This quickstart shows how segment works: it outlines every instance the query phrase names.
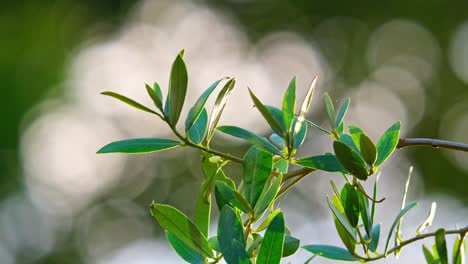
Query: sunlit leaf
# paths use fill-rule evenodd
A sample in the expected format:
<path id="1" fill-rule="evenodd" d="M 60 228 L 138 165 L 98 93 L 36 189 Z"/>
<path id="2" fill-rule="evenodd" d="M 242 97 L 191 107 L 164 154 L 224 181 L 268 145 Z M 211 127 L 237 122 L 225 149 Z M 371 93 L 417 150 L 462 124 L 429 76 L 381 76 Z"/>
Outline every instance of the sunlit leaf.
<path id="1" fill-rule="evenodd" d="M 292 149 L 296 149 L 304 142 L 307 132 L 307 124 L 303 122 L 299 131 L 295 131 L 291 130 L 290 135 L 290 145 L 294 148 Z M 293 121 L 293 122 L 292 126 L 295 127 L 297 122 L 298 122 L 298 118 L 296 116 Z"/>
<path id="2" fill-rule="evenodd" d="M 257 216 L 260 217 L 263 213 L 274 200 L 281 186 L 282 179 L 282 175 L 281 173 L 277 176 L 273 175 L 273 174 L 269 177 L 268 181 L 263 190 L 254 208 L 254 210 Z"/>
<path id="3" fill-rule="evenodd" d="M 377 159 L 375 163 L 375 167 L 380 165 L 389 157 L 396 147 L 398 143 L 400 131 L 400 121 L 398 121 L 395 123 L 388 129 L 384 133 L 380 138 L 376 146 L 378 154 L 377 155 Z"/>
<path id="4" fill-rule="evenodd" d="M 285 129 L 286 127 L 286 132 L 290 132 L 292 126 L 292 122 L 294 118 L 295 111 L 296 105 L 296 77 L 294 77 L 291 81 L 284 95 L 282 107 L 283 122 Z"/>
<path id="5" fill-rule="evenodd" d="M 346 261 L 357 261 L 360 259 L 358 259 L 351 254 L 350 254 L 348 250 L 339 247 L 328 245 L 307 245 L 302 247 L 303 248 L 310 252 L 319 256 L 324 257 L 330 259 Z"/>
<path id="6" fill-rule="evenodd" d="M 207 187 L 210 183 L 210 179 L 205 179 L 199 191 L 198 197 L 197 197 L 195 210 L 194 217 L 194 223 L 200 231 L 205 237 L 208 237 L 209 231 L 209 227 L 211 212 L 211 196 L 206 196 L 205 191 Z"/>
<path id="7" fill-rule="evenodd" d="M 336 116 L 335 125 L 336 128 L 338 128 L 342 123 L 344 117 L 348 109 L 350 101 L 350 98 L 346 98 L 345 102 L 343 103 L 338 112 Z"/>
<path id="8" fill-rule="evenodd" d="M 363 134 L 360 135 L 360 144 L 359 148 L 361 152 L 363 159 L 371 166 L 373 165 L 376 159 L 377 155 L 377 151 L 375 146 L 368 136 L 363 133 Z"/>
<path id="9" fill-rule="evenodd" d="M 464 264 L 465 262 L 466 241 L 465 239 L 461 239 L 459 235 L 457 236 L 456 236 L 453 247 L 452 256 L 453 261 L 451 262 L 454 264 Z"/>
<path id="10" fill-rule="evenodd" d="M 240 194 L 236 194 L 236 191 L 232 189 L 229 185 L 224 182 L 220 181 L 216 181 L 216 188 L 219 192 L 225 202 L 231 206 L 238 209 L 247 214 L 251 213 L 253 211 L 248 203 Z"/>
<path id="11" fill-rule="evenodd" d="M 333 131 L 336 127 L 335 124 L 335 111 L 333 103 L 328 93 L 326 93 L 324 94 L 325 100 L 326 108 L 330 125 Z"/>
<path id="12" fill-rule="evenodd" d="M 433 202 L 431 205 L 431 207 L 428 215 L 425 220 L 418 228 L 416 232 L 418 235 L 424 230 L 428 227 L 432 225 L 433 220 L 435 216 L 436 208 L 437 207 L 436 202 Z"/>
<path id="13" fill-rule="evenodd" d="M 145 112 L 151 113 L 157 115 L 161 117 L 161 115 L 145 106 L 127 97 L 114 92 L 108 91 L 104 91 L 106 92 L 101 92 L 102 95 L 104 95 L 112 97 L 121 101 L 135 108 Z"/>
<path id="14" fill-rule="evenodd" d="M 347 134 L 341 134 L 340 137 L 339 141 L 345 144 L 350 147 L 357 153 L 362 156 L 358 147 L 360 145 L 356 145 L 356 144 L 351 136 Z"/>
<path id="15" fill-rule="evenodd" d="M 258 148 L 271 153 L 282 156 L 282 155 L 281 151 L 276 148 L 276 147 L 263 137 L 257 135 L 245 129 L 234 126 L 223 126 L 216 128 L 220 131 L 235 137 L 241 138 L 256 146 Z"/>
<path id="16" fill-rule="evenodd" d="M 168 122 L 172 125 L 176 125 L 179 119 L 184 103 L 187 89 L 188 79 L 187 69 L 184 61 L 181 55 L 179 54 L 174 61 L 172 65 L 170 76 L 169 86 L 168 93 L 164 109 L 165 116 L 169 117 L 168 118 Z"/>
<path id="17" fill-rule="evenodd" d="M 218 123 L 225 106 L 235 85 L 235 79 L 232 78 L 226 83 L 218 95 L 216 100 L 211 114 L 208 128 L 207 139 L 208 143 L 210 141 L 212 137 L 216 127 Z"/>
<path id="18" fill-rule="evenodd" d="M 199 253 L 204 257 L 213 257 L 212 250 L 209 248 L 207 239 L 189 219 L 185 215 L 175 208 L 168 205 L 153 203 L 151 206 L 151 212 L 161 226 L 172 234 L 188 247 L 194 250 Z"/>
<path id="19" fill-rule="evenodd" d="M 244 183 L 243 190 L 243 194 L 245 195 L 245 199 L 249 202 L 252 207 L 254 207 L 263 190 L 265 185 L 272 170 L 273 164 L 273 156 L 271 153 L 260 150 L 255 147 L 251 147 L 245 155 L 243 159 L 243 179 Z"/>
<path id="20" fill-rule="evenodd" d="M 172 234 L 170 232 L 166 231 L 166 237 L 170 244 L 179 256 L 183 259 L 189 263 L 194 264 L 203 264 L 204 262 L 203 258 L 199 253 L 187 246 L 180 240 Z"/>
<path id="21" fill-rule="evenodd" d="M 435 239 L 437 251 L 439 256 L 439 258 L 442 264 L 448 264 L 448 257 L 446 241 L 445 236 L 445 230 L 442 228 L 441 228 L 436 231 L 436 234 Z"/>
<path id="22" fill-rule="evenodd" d="M 359 198 L 360 208 L 360 213 L 363 224 L 367 234 L 370 238 L 371 235 L 372 229 L 373 222 L 372 224 L 371 212 L 369 209 L 368 199 L 365 197 L 361 191 L 356 192 Z"/>
<path id="23" fill-rule="evenodd" d="M 270 126 L 273 130 L 273 131 L 279 135 L 284 135 L 286 131 L 283 131 L 282 125 L 275 119 L 271 113 L 260 100 L 256 97 L 254 93 L 249 89 L 249 92 L 254 104 L 259 111 Z"/>
<path id="24" fill-rule="evenodd" d="M 430 250 L 424 245 L 422 246 L 423 248 L 423 252 L 427 263 L 430 264 L 434 263 L 439 258 L 435 258 L 432 254 Z"/>
<path id="25" fill-rule="evenodd" d="M 243 230 L 243 226 L 241 220 L 231 207 L 226 204 L 222 209 L 220 213 L 218 226 L 217 233 L 218 242 L 221 253 L 222 252 L 223 256 L 227 263 L 232 264 L 236 264 L 251 263 L 245 249 L 246 245 Z"/>
<path id="26" fill-rule="evenodd" d="M 285 149 L 286 147 L 286 145 L 284 139 L 275 133 L 271 135 L 269 139 L 278 149 Z"/>
<path id="27" fill-rule="evenodd" d="M 113 142 L 106 145 L 96 152 L 99 154 L 104 153 L 129 153 L 133 154 L 155 152 L 170 149 L 179 146 L 181 142 L 169 139 L 159 138 L 138 138 L 134 139 L 130 139 L 119 141 Z"/>
<path id="28" fill-rule="evenodd" d="M 204 109 L 206 103 L 208 99 L 211 94 L 222 80 L 226 79 L 224 78 L 216 81 L 208 88 L 204 92 L 197 100 L 194 105 L 190 110 L 185 121 L 185 129 L 186 131 L 190 129 Z"/>
<path id="29" fill-rule="evenodd" d="M 216 236 L 209 238 L 208 241 L 210 248 L 216 251 L 217 252 L 221 252 L 219 248 L 219 245 L 217 236 Z"/>
<path id="30" fill-rule="evenodd" d="M 405 208 L 401 210 L 395 219 L 389 231 L 389 233 L 386 241 L 385 250 L 384 252 L 386 253 L 387 252 L 390 240 L 394 232 L 395 228 L 400 221 L 403 216 L 410 210 L 418 204 L 417 202 L 413 202 L 409 204 L 408 204 Z"/>
<path id="31" fill-rule="evenodd" d="M 187 137 L 188 135 L 189 140 L 196 144 L 200 144 L 203 140 L 206 134 L 208 122 L 208 114 L 205 108 L 204 108 L 193 124 L 187 132 Z"/>
<path id="32" fill-rule="evenodd" d="M 305 119 L 305 115 L 306 115 L 310 107 L 315 89 L 318 77 L 315 77 L 311 83 L 311 84 L 307 93 L 303 101 L 298 117 L 296 124 L 294 126 L 294 132 L 293 141 L 295 141 L 296 136 L 299 132 Z"/>
<path id="33" fill-rule="evenodd" d="M 356 227 L 358 223 L 359 219 L 360 209 L 360 204 L 358 195 L 354 187 L 348 183 L 346 183 L 343 187 L 341 191 L 341 201 L 347 218 L 352 227 Z"/>
<path id="34" fill-rule="evenodd" d="M 259 251 L 256 262 L 258 264 L 279 264 L 281 260 L 283 252 L 283 246 L 285 235 L 285 227 L 283 213 L 281 212 L 275 216 L 269 225 L 265 233 L 264 237 L 260 246 Z"/>
<path id="35" fill-rule="evenodd" d="M 359 146 L 361 145 L 360 141 L 361 139 L 361 135 L 365 133 L 359 128 L 359 127 L 351 125 L 350 126 L 349 124 L 348 129 L 351 135 L 352 139 L 352 140 L 357 148 L 360 149 Z"/>
<path id="36" fill-rule="evenodd" d="M 348 249 L 354 249 L 356 240 L 356 231 L 351 225 L 345 215 L 345 212 L 343 207 L 339 200 L 341 200 L 335 195 L 334 195 L 331 203 L 327 197 L 327 201 L 328 205 L 337 221 L 336 222 L 340 224 L 337 228 L 339 232 L 340 237 Z M 338 227 L 339 226 L 343 227 L 346 232 L 347 232 L 347 236 L 346 236 L 339 231 Z"/>
<path id="37" fill-rule="evenodd" d="M 368 176 L 369 172 L 366 164 L 362 157 L 346 144 L 339 141 L 334 141 L 333 146 L 335 153 L 336 157 L 343 167 L 350 173 L 354 176 L 361 180 L 366 180 Z"/>
<path id="38" fill-rule="evenodd" d="M 296 160 L 295 163 L 304 167 L 332 172 L 338 172 L 338 171 L 346 173 L 347 172 L 333 154 L 323 154 L 325 155 L 311 156 L 307 157 Z"/>
<path id="39" fill-rule="evenodd" d="M 280 208 L 276 209 L 268 215 L 268 216 L 258 227 L 255 231 L 256 232 L 260 232 L 267 228 L 271 221 L 275 216 L 281 212 Z"/>

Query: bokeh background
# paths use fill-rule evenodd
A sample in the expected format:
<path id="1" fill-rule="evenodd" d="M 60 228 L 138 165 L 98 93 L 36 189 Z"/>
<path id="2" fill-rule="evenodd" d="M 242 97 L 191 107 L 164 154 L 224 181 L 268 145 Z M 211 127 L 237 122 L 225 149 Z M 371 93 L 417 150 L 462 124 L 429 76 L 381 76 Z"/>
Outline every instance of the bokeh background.
<path id="1" fill-rule="evenodd" d="M 159 82 L 166 92 L 171 61 L 183 47 L 190 78 L 187 106 L 217 78 L 234 75 L 239 82 L 220 123 L 240 126 L 266 135 L 269 130 L 248 99 L 247 85 L 266 103 L 279 105 L 284 91 L 293 75 L 298 77 L 298 98 L 304 95 L 312 78 L 318 74 L 319 82 L 309 119 L 326 126 L 322 93 L 327 92 L 340 104 L 346 96 L 352 97 L 346 123 L 361 126 L 375 140 L 396 119 L 402 120 L 402 135 L 406 137 L 429 137 L 468 142 L 468 1 L 360 1 L 356 2 L 255 0 L 160 1 L 152 0 L 63 1 L 4 1 L 0 6 L 0 74 L 2 99 L 0 122 L 0 263 L 101 263 L 110 264 L 133 263 L 181 263 L 165 242 L 162 230 L 149 214 L 148 204 L 152 201 L 172 204 L 191 216 L 197 191 L 203 177 L 199 165 L 199 153 L 188 148 L 147 155 L 95 155 L 96 150 L 110 141 L 134 137 L 172 137 L 169 129 L 151 116 L 99 95 L 100 91 L 111 90 L 124 94 L 150 105 L 143 83 Z M 409 238 L 427 213 L 432 200 L 439 205 L 434 225 L 450 228 L 466 226 L 468 217 L 468 154 L 450 151 L 419 148 L 398 151 L 382 169 L 380 194 L 388 200 L 378 211 L 378 219 L 388 228 L 398 211 L 408 169 L 413 164 L 414 170 L 408 200 L 420 200 L 420 205 L 405 218 L 403 230 Z M 339 175 L 317 173 L 311 175 L 282 200 L 288 226 L 303 244 L 320 243 L 340 244 L 325 202 L 326 195 L 332 193 L 329 180 L 342 181 Z M 310 128 L 309 136 L 299 155 L 319 154 L 331 149 L 331 140 Z M 244 142 L 217 135 L 214 144 L 240 156 L 249 147 Z M 421 244 L 404 251 L 398 260 L 391 258 L 380 263 L 423 263 Z M 310 256 L 301 250 L 296 256 L 285 259 L 285 263 L 302 263 Z M 239 169 L 232 165 L 227 172 L 238 178 Z"/>

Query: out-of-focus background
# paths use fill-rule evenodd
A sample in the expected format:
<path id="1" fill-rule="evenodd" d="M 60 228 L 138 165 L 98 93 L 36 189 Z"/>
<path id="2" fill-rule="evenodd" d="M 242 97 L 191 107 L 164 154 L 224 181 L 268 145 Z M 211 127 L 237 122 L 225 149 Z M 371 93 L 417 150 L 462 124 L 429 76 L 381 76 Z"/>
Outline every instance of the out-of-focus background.
<path id="1" fill-rule="evenodd" d="M 187 106 L 217 78 L 234 75 L 239 82 L 220 123 L 241 126 L 265 135 L 269 130 L 248 99 L 247 85 L 266 103 L 279 105 L 284 91 L 293 76 L 297 76 L 299 98 L 304 95 L 312 78 L 317 74 L 320 79 L 309 118 L 325 126 L 323 93 L 328 92 L 339 103 L 349 96 L 352 102 L 346 123 L 362 126 L 374 140 L 395 120 L 402 120 L 402 137 L 429 137 L 468 142 L 468 1 L 365 1 L 355 2 L 254 0 L 160 1 L 152 0 L 58 1 L 7 1 L 0 4 L 0 76 L 1 84 L 0 125 L 0 263 L 100 263 L 111 264 L 181 263 L 165 241 L 162 230 L 149 214 L 148 205 L 152 200 L 177 206 L 188 215 L 193 214 L 194 201 L 202 176 L 199 165 L 199 153 L 188 148 L 146 155 L 95 155 L 96 150 L 110 141 L 135 137 L 172 137 L 162 122 L 113 100 L 99 95 L 102 90 L 114 90 L 150 105 L 143 83 L 159 82 L 166 92 L 171 62 L 183 47 L 190 78 Z M 387 231 L 398 210 L 409 165 L 415 167 L 408 199 L 422 201 L 416 210 L 405 218 L 403 232 L 409 237 L 424 218 L 433 200 L 439 204 L 434 225 L 452 228 L 466 225 L 468 217 L 468 154 L 458 152 L 421 148 L 398 151 L 382 169 L 381 182 L 382 195 L 388 199 L 377 212 Z M 288 226 L 303 244 L 320 243 L 340 244 L 325 202 L 326 195 L 332 193 L 329 180 L 341 181 L 340 175 L 316 173 L 311 175 L 281 201 Z M 319 154 L 331 149 L 330 139 L 309 128 L 309 137 L 299 155 Z M 241 156 L 248 146 L 244 142 L 217 135 L 215 145 Z M 420 243 L 403 252 L 398 260 L 390 258 L 389 263 L 423 263 L 423 256 Z M 303 263 L 310 255 L 301 251 L 284 262 Z M 232 165 L 227 171 L 236 178 L 239 170 Z"/>

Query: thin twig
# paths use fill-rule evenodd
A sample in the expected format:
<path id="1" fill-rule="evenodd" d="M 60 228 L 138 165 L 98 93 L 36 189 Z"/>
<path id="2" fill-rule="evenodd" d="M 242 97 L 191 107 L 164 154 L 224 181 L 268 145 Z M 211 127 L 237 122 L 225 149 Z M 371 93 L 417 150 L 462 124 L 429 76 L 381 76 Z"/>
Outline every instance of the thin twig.
<path id="1" fill-rule="evenodd" d="M 398 149 L 411 146 L 427 146 L 437 148 L 444 148 L 451 149 L 468 152 L 468 144 L 450 141 L 436 139 L 426 138 L 401 138 L 398 143 L 397 146 Z"/>
<path id="2" fill-rule="evenodd" d="M 366 262 L 369 261 L 373 261 L 385 258 L 389 255 L 398 250 L 399 250 L 405 246 L 414 242 L 430 237 L 434 237 L 436 236 L 436 232 L 431 232 L 433 233 L 421 234 L 423 235 L 418 235 L 410 239 L 403 241 L 396 246 L 389 250 L 388 250 L 386 255 L 382 255 L 368 258 L 369 257 L 363 257 L 357 254 L 352 254 L 356 257 Z M 448 230 L 444 233 L 446 234 L 457 234 L 463 237 L 468 233 L 468 226 L 465 227 L 460 229 L 452 230 Z"/>

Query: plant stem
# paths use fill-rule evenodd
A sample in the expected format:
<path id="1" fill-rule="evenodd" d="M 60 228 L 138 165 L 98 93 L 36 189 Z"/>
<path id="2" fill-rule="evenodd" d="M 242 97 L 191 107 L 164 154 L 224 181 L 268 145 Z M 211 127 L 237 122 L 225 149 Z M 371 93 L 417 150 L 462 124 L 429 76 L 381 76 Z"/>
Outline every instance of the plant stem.
<path id="1" fill-rule="evenodd" d="M 307 168 L 303 167 L 303 168 L 287 173 L 283 175 L 282 183 L 297 176 L 301 176 L 305 174 L 307 174 L 306 175 L 314 171 L 315 171 L 315 169 Z"/>
<path id="2" fill-rule="evenodd" d="M 169 126 L 176 136 L 180 139 L 187 145 L 201 150 L 210 153 L 224 158 L 231 161 L 242 164 L 243 163 L 243 159 L 237 157 L 232 155 L 215 150 L 204 147 L 200 145 L 195 144 L 191 142 L 185 137 L 180 134 L 175 127 L 176 126 L 173 126 L 168 123 Z"/>
<path id="3" fill-rule="evenodd" d="M 299 176 L 296 178 L 281 189 L 279 191 L 276 196 L 277 199 L 296 184 L 303 178 L 315 170 L 313 169 L 304 168 L 293 172 L 293 173 L 302 172 L 301 174 L 295 174 L 292 176 L 288 178 L 291 178 L 297 176 Z M 309 170 L 304 170 L 304 169 L 308 169 Z M 284 178 L 283 181 L 284 183 Z M 286 173 L 285 175 L 287 175 Z"/>
<path id="4" fill-rule="evenodd" d="M 444 148 L 462 151 L 468 152 L 468 144 L 461 143 L 457 142 L 443 140 L 427 138 L 400 138 L 396 148 L 400 149 L 405 147 L 416 146 L 428 146 L 436 148 Z"/>
<path id="5" fill-rule="evenodd" d="M 356 257 L 366 262 L 369 261 L 373 261 L 378 260 L 384 258 L 386 258 L 386 256 L 391 254 L 396 251 L 399 250 L 405 246 L 414 242 L 430 237 L 434 237 L 436 236 L 436 232 L 431 232 L 433 233 L 421 234 L 423 235 L 418 235 L 410 239 L 403 241 L 396 246 L 387 251 L 387 255 L 381 255 L 374 257 L 363 257 L 359 255 L 355 254 L 352 254 Z M 468 232 L 468 226 L 465 227 L 460 229 L 453 230 L 449 230 L 444 233 L 448 234 L 457 234 L 461 236 L 463 238 Z"/>

